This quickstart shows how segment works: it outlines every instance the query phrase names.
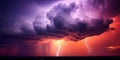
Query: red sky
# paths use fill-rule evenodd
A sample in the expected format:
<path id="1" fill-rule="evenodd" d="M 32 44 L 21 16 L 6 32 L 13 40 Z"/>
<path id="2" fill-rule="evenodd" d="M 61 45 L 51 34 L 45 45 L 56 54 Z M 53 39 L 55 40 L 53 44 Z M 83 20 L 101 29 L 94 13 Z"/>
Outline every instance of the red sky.
<path id="1" fill-rule="evenodd" d="M 65 41 L 61 42 L 60 56 L 113 56 L 120 55 L 119 50 L 120 52 L 119 44 L 120 46 L 120 31 L 119 33 L 120 27 L 119 29 L 120 23 L 120 16 L 115 17 L 113 18 L 114 22 L 109 26 L 115 28 L 115 30 L 110 30 L 106 32 L 103 33 L 103 34 L 96 36 L 91 37 L 87 37 L 86 39 L 81 40 L 77 42 L 69 41 Z M 56 51 L 55 47 L 56 48 L 57 47 L 53 46 L 57 44 L 53 43 L 51 48 L 52 54 L 50 55 L 55 55 Z M 91 54 L 89 53 L 87 48 L 85 44 L 85 40 L 87 40 L 88 45 L 91 52 Z M 118 46 L 119 47 L 113 50 L 110 49 L 113 49 L 108 47 L 113 46 L 113 48 Z"/>

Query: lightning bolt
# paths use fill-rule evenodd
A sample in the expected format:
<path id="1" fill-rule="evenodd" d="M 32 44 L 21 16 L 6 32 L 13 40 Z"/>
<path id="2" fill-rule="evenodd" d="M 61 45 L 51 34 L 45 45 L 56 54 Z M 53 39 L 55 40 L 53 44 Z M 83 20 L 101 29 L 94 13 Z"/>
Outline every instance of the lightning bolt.
<path id="1" fill-rule="evenodd" d="M 57 49 L 56 56 L 60 56 L 60 52 L 62 40 L 58 40 L 56 43 L 57 45 Z M 88 44 L 88 40 L 86 39 L 87 40 L 83 40 L 85 41 L 85 45 L 88 50 L 88 51 L 91 56 L 91 50 Z"/>
<path id="2" fill-rule="evenodd" d="M 59 45 L 61 45 L 59 39 L 57 42 L 57 49 L 56 56 L 59 56 L 59 54 L 61 46 Z"/>
<path id="3" fill-rule="evenodd" d="M 90 55 L 91 55 L 91 51 L 89 46 L 88 43 L 87 38 L 85 41 L 85 45 L 87 48 Z"/>

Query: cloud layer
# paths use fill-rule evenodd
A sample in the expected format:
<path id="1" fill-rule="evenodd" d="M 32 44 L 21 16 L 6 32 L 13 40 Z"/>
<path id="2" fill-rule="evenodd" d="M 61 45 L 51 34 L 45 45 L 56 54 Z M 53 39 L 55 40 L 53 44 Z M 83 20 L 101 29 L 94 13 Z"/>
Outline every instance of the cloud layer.
<path id="1" fill-rule="evenodd" d="M 82 39 L 88 36 L 91 36 L 98 35 L 108 30 L 109 30 L 109 26 L 113 21 L 110 19 L 109 19 L 102 17 L 104 9 L 104 1 L 96 1 L 90 0 L 92 1 L 87 0 L 85 1 L 79 1 L 82 3 L 78 4 L 74 3 L 76 2 L 71 2 L 71 3 L 67 5 L 62 3 L 56 4 L 51 10 L 46 13 L 46 17 L 42 19 L 37 19 L 41 21 L 39 21 L 39 25 L 35 25 L 37 24 L 37 22 L 33 24 L 36 32 L 37 32 L 37 34 L 41 36 L 44 35 L 48 36 L 52 36 L 60 38 L 67 36 L 71 36 L 70 40 L 76 40 L 74 41 Z M 51 23 L 48 24 L 43 22 L 43 20 L 46 20 L 44 19 L 49 19 L 47 20 Z M 41 26 L 42 25 L 44 26 Z"/>
<path id="2" fill-rule="evenodd" d="M 14 40 L 18 41 L 23 40 L 39 40 L 44 37 L 47 38 L 47 37 L 58 38 L 69 37 L 70 40 L 79 40 L 84 38 L 88 36 L 92 36 L 101 34 L 106 31 L 109 30 L 109 26 L 112 22 L 112 20 L 108 18 L 104 17 L 104 15 L 108 10 L 107 6 L 109 6 L 105 0 L 98 1 L 94 0 L 81 0 L 78 2 L 77 3 L 72 1 L 73 2 L 67 3 L 61 1 L 59 4 L 58 1 L 54 2 L 55 1 L 52 1 L 51 6 L 52 8 L 47 7 L 45 8 L 41 7 L 40 10 L 41 12 L 37 12 L 37 7 L 41 5 L 40 0 L 36 2 L 37 1 L 33 0 L 27 1 L 28 0 L 22 1 L 18 1 L 12 0 L 11 2 L 9 1 L 3 1 L 1 0 L 0 5 L 0 38 L 1 42 L 7 40 Z M 44 5 L 49 6 L 47 4 L 49 1 L 46 3 L 44 2 L 46 1 L 41 1 L 45 3 Z M 45 10 L 43 13 L 41 10 L 43 9 Z M 110 8 L 108 9 L 112 9 L 113 8 Z M 113 12 L 115 10 L 111 11 Z"/>

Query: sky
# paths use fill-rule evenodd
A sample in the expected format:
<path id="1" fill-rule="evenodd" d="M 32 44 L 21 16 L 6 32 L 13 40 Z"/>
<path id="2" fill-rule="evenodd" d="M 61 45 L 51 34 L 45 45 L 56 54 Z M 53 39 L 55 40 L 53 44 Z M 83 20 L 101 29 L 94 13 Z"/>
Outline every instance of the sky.
<path id="1" fill-rule="evenodd" d="M 120 32 L 119 33 L 120 27 L 119 29 L 120 21 L 120 14 L 119 16 L 120 11 L 119 0 L 73 0 L 75 1 L 69 0 L 10 0 L 12 1 L 6 0 L 0 0 L 0 56 L 119 56 L 120 46 L 119 36 Z"/>

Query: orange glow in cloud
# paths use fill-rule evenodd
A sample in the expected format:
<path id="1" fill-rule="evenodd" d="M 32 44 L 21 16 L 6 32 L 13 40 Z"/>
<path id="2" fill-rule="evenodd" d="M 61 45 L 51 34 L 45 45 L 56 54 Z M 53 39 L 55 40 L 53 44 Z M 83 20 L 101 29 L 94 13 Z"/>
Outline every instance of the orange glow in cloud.
<path id="1" fill-rule="evenodd" d="M 107 47 L 108 49 L 113 50 L 120 49 L 120 46 L 111 46 Z"/>

